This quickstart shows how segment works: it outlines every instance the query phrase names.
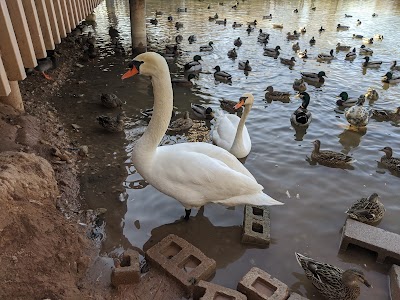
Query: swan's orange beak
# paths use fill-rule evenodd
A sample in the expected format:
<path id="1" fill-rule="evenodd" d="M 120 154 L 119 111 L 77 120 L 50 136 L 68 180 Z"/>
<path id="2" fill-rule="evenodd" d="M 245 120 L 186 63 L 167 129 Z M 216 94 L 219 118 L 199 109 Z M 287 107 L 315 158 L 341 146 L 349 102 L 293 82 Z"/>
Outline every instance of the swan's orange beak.
<path id="1" fill-rule="evenodd" d="M 129 78 L 139 73 L 138 69 L 134 66 L 133 65 L 132 69 L 129 70 L 124 74 L 123 75 L 121 78 L 122 80 L 125 79 Z"/>
<path id="2" fill-rule="evenodd" d="M 245 104 L 245 99 L 246 101 L 247 97 L 241 97 L 239 101 L 234 107 L 235 110 L 239 109 L 241 107 Z"/>

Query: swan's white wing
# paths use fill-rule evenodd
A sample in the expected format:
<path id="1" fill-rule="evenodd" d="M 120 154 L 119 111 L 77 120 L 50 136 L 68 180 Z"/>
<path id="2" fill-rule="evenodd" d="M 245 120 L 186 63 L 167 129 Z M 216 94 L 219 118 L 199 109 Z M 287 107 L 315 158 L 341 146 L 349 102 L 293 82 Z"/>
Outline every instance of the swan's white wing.
<path id="1" fill-rule="evenodd" d="M 234 140 L 236 134 L 238 123 L 240 122 L 240 118 L 238 116 L 231 114 L 227 115 L 224 115 L 218 118 L 216 122 L 215 127 L 212 133 L 212 139 L 215 144 L 220 147 L 226 150 L 230 150 Z"/>
<path id="2" fill-rule="evenodd" d="M 198 207 L 210 202 L 215 202 L 224 203 L 224 201 L 235 197 L 244 203 L 251 203 L 251 198 L 254 194 L 258 199 L 267 196 L 262 193 L 263 188 L 254 178 L 251 174 L 235 157 L 225 150 L 206 143 L 186 143 L 175 145 L 158 147 L 153 163 L 151 173 L 155 177 L 150 179 L 152 185 L 162 192 L 180 201 L 187 207 Z M 244 196 L 250 200 L 243 200 L 241 196 Z"/>

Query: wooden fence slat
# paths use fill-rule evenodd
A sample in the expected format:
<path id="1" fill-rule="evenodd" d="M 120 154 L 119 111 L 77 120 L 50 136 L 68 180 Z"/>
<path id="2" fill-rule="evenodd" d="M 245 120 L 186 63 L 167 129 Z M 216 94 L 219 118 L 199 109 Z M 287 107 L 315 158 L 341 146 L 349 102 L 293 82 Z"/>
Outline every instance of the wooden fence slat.
<path id="1" fill-rule="evenodd" d="M 54 0 L 54 7 L 57 21 L 58 29 L 61 39 L 66 37 L 66 30 L 64 22 L 64 18 L 61 6 L 60 0 Z"/>
<path id="2" fill-rule="evenodd" d="M 2 54 L 3 63 L 7 74 L 8 80 L 13 81 L 23 80 L 26 76 L 23 64 L 17 42 L 8 10 L 7 6 L 5 1 L 0 1 L 0 50 Z"/>
<path id="3" fill-rule="evenodd" d="M 44 40 L 45 46 L 47 50 L 53 50 L 55 47 L 53 36 L 51 30 L 50 22 L 49 19 L 46 7 L 45 0 L 35 0 L 36 8 L 38 13 L 39 21 Z"/>
<path id="4" fill-rule="evenodd" d="M 44 42 L 43 37 L 41 30 L 37 12 L 34 0 L 22 0 L 22 2 L 27 20 L 28 25 L 30 34 L 34 49 L 36 58 L 43 58 L 47 56 Z"/>
<path id="5" fill-rule="evenodd" d="M 64 23 L 65 31 L 67 34 L 71 32 L 71 27 L 69 18 L 67 5 L 66 0 L 59 0 L 60 2 L 63 18 Z"/>
<path id="6" fill-rule="evenodd" d="M 1 56 L 0 54 L 0 96 L 7 96 L 10 94 L 11 90 L 7 76 L 3 63 Z"/>
<path id="7" fill-rule="evenodd" d="M 84 15 L 83 13 L 82 4 L 81 5 L 82 0 L 77 0 L 76 3 L 78 15 L 79 22 L 80 21 L 84 18 L 83 14 Z"/>
<path id="8" fill-rule="evenodd" d="M 78 16 L 76 4 L 76 0 L 71 0 L 74 18 L 74 27 L 76 27 L 78 25 L 79 21 L 80 21 Z"/>
<path id="9" fill-rule="evenodd" d="M 48 15 L 49 20 L 51 28 L 52 36 L 55 44 L 57 44 L 61 43 L 61 39 L 60 34 L 58 28 L 58 24 L 55 11 L 54 2 L 56 0 L 46 0 L 47 15 Z"/>
<path id="10" fill-rule="evenodd" d="M 70 26 L 70 30 L 74 29 L 75 28 L 75 24 L 73 12 L 72 5 L 72 0 L 66 0 L 67 10 L 68 11 L 68 15 Z"/>
<path id="11" fill-rule="evenodd" d="M 7 7 L 16 37 L 19 49 L 21 54 L 24 67 L 29 68 L 34 68 L 37 64 L 36 58 L 30 34 L 28 25 L 26 19 L 25 12 L 21 0 L 6 0 Z"/>

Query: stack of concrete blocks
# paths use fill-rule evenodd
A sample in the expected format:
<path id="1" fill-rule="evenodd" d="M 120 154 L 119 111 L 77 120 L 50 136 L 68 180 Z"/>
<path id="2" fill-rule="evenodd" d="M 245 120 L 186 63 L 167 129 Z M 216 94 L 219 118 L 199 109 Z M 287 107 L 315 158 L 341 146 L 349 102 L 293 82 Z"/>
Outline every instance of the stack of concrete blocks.
<path id="1" fill-rule="evenodd" d="M 246 205 L 244 209 L 243 231 L 241 243 L 250 244 L 256 245 L 262 247 L 267 247 L 270 242 L 270 209 L 266 206 L 256 206 Z"/>
<path id="2" fill-rule="evenodd" d="M 340 251 L 345 251 L 350 243 L 351 244 L 373 251 L 377 253 L 377 261 L 383 263 L 387 257 L 394 259 L 400 262 L 400 235 L 390 232 L 384 230 L 361 222 L 348 218 L 343 229 L 340 247 Z"/>
<path id="3" fill-rule="evenodd" d="M 195 300 L 217 300 L 215 299 L 222 300 L 246 300 L 247 298 L 245 295 L 237 291 L 212 283 L 201 280 L 198 284 L 194 289 L 193 298 Z"/>
<path id="4" fill-rule="evenodd" d="M 241 280 L 238 284 L 237 289 L 239 291 L 246 295 L 248 300 L 287 300 L 289 297 L 289 290 L 288 286 L 272 276 L 266 272 L 254 266 Z"/>
<path id="5" fill-rule="evenodd" d="M 140 280 L 139 254 L 139 252 L 129 249 L 124 252 L 121 262 L 120 266 L 114 269 L 113 270 L 111 276 L 111 282 L 114 287 L 117 287 L 122 284 L 131 284 L 138 283 Z"/>
<path id="6" fill-rule="evenodd" d="M 206 257 L 200 250 L 176 235 L 171 234 L 149 249 L 146 253 L 146 259 L 151 263 L 159 267 L 164 270 L 180 284 L 181 284 L 189 296 L 193 293 L 194 287 L 201 280 L 207 280 L 216 272 L 216 264 L 215 260 Z"/>

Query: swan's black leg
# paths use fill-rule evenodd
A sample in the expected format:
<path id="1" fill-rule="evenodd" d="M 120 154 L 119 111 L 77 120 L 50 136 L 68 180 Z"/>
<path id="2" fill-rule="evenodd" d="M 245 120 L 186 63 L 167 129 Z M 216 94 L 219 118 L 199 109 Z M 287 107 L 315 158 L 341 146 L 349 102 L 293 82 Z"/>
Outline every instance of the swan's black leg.
<path id="1" fill-rule="evenodd" d="M 187 221 L 188 221 L 191 213 L 191 209 L 185 209 L 185 215 L 184 219 Z"/>

